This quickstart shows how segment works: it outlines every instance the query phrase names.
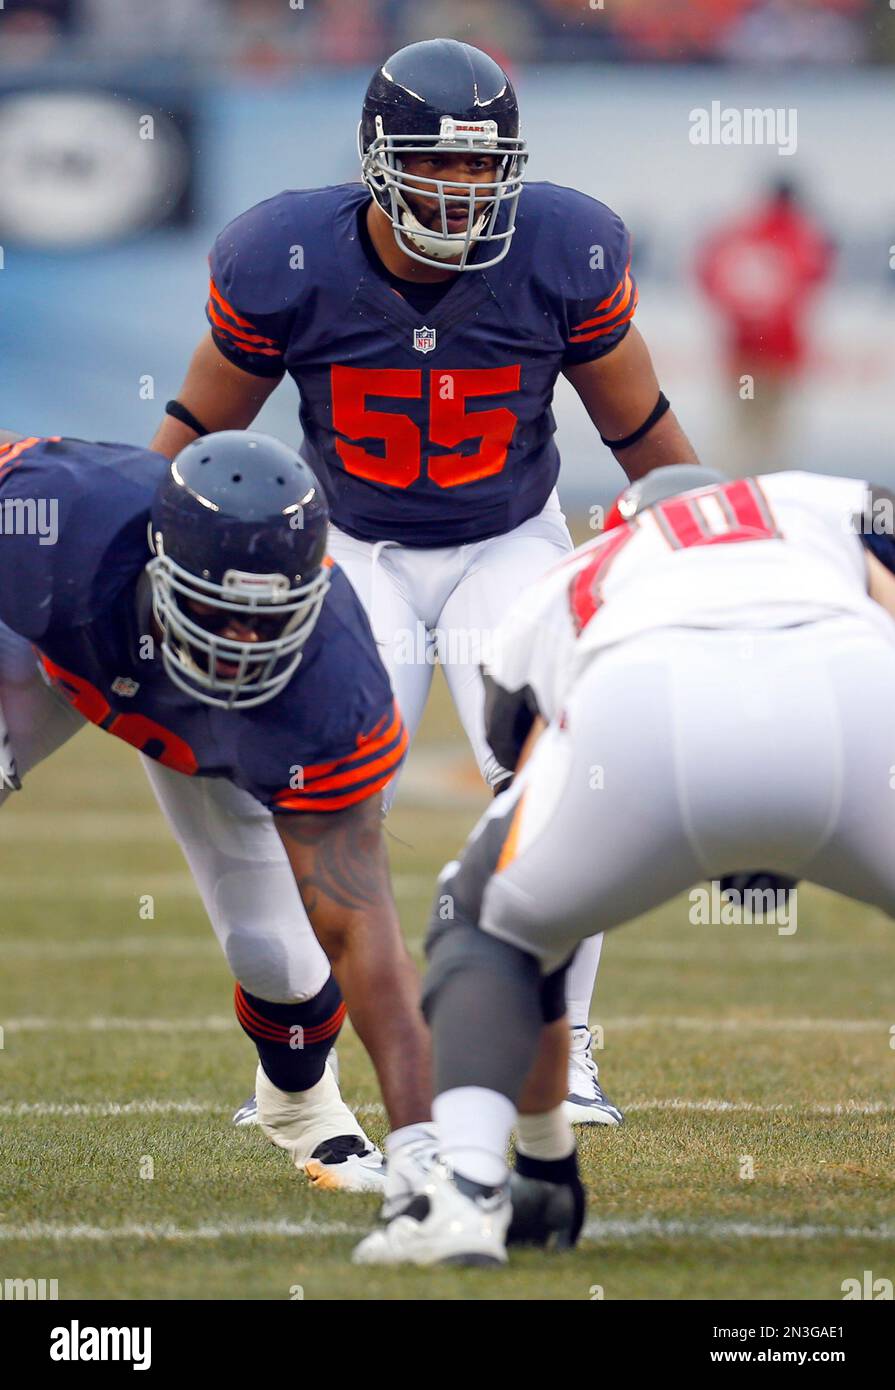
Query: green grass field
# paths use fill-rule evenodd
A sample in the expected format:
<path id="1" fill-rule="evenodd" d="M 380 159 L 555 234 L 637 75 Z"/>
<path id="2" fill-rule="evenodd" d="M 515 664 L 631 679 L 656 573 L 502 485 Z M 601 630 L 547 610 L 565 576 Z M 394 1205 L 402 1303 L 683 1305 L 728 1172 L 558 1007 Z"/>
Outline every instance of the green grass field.
<path id="1" fill-rule="evenodd" d="M 351 1247 L 375 1217 L 376 1199 L 312 1192 L 256 1130 L 233 1130 L 229 1112 L 251 1089 L 253 1050 L 231 1016 L 231 982 L 180 855 L 158 815 L 136 758 L 125 746 L 90 729 L 29 778 L 0 821 L 0 947 L 4 961 L 0 1016 L 0 1278 L 57 1278 L 62 1298 L 291 1298 L 401 1298 L 590 1299 L 656 1298 L 837 1299 L 847 1277 L 895 1277 L 895 1061 L 892 924 L 878 914 L 809 888 L 800 891 L 798 932 L 783 938 L 770 926 L 691 926 L 684 898 L 615 934 L 606 945 L 594 1019 L 603 1029 L 601 1077 L 628 1117 L 623 1129 L 582 1133 L 581 1148 L 590 1201 L 586 1239 L 572 1255 L 516 1255 L 506 1271 L 370 1272 L 349 1264 Z M 482 797 L 440 680 L 401 798 L 390 820 L 395 885 L 405 932 L 418 952 L 435 873 L 464 839 Z M 371 1069 L 349 1027 L 340 1040 L 343 1089 L 377 1139 L 385 1130 Z M 154 898 L 154 918 L 139 915 L 143 895 Z"/>

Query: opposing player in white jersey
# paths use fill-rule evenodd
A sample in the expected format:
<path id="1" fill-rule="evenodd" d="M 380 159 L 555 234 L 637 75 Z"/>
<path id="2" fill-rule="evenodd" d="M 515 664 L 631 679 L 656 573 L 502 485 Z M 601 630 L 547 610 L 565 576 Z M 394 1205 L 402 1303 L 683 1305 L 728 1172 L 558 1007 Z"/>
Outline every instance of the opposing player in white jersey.
<path id="1" fill-rule="evenodd" d="M 512 787 L 481 819 L 461 856 L 441 874 L 429 937 L 425 1008 L 433 1032 L 439 1161 L 391 1174 L 416 1200 L 402 1207 L 394 1185 L 386 1225 L 361 1243 L 355 1258 L 370 1262 L 505 1261 L 507 1238 L 574 1243 L 585 1208 L 572 1135 L 563 1107 L 566 1034 L 554 1011 L 565 968 L 581 939 L 647 912 L 697 881 L 758 869 L 809 880 L 895 914 L 895 806 L 890 783 L 895 757 L 895 498 L 859 481 L 794 472 L 734 482 L 687 467 L 657 471 L 623 493 L 607 531 L 523 594 L 499 630 L 500 644 L 489 671 L 489 728 L 497 756 L 514 766 L 525 738 L 529 754 Z M 509 1182 L 505 1152 L 513 1126 L 518 1126 L 517 1171 Z"/>

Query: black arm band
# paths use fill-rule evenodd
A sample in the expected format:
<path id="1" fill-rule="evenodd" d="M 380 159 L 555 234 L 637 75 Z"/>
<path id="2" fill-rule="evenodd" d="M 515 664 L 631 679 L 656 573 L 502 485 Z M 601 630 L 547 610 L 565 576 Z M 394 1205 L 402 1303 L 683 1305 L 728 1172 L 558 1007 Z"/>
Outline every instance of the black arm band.
<path id="1" fill-rule="evenodd" d="M 617 451 L 628 447 L 639 441 L 670 408 L 670 403 L 664 394 L 660 391 L 658 399 L 652 411 L 640 427 L 627 436 L 619 439 L 611 440 L 601 435 L 601 441 L 611 449 Z"/>
<path id="2" fill-rule="evenodd" d="M 176 399 L 168 400 L 164 413 L 178 420 L 196 433 L 198 437 L 206 436 L 209 432 L 206 428 L 189 409 Z"/>

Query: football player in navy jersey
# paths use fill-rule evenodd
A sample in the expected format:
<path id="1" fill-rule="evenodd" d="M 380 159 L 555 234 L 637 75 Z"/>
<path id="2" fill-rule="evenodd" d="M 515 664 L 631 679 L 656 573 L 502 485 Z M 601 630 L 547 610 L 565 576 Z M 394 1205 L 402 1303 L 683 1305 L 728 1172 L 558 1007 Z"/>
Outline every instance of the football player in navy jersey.
<path id="1" fill-rule="evenodd" d="M 180 842 L 237 983 L 236 1016 L 258 1049 L 257 1094 L 261 1128 L 318 1185 L 357 1191 L 382 1189 L 384 1162 L 342 1099 L 327 1060 L 347 1010 L 373 1060 L 394 1130 L 390 1148 L 428 1136 L 428 1041 L 418 1005 L 418 980 L 399 931 L 381 826 L 381 790 L 403 758 L 408 738 L 362 607 L 347 579 L 326 555 L 328 508 L 312 469 L 291 449 L 268 436 L 239 431 L 213 434 L 184 448 L 171 463 L 156 453 L 123 445 L 6 435 L 0 450 L 0 510 L 15 523 L 0 529 L 0 804 L 19 788 L 27 772 L 89 721 L 140 749 L 160 804 Z M 52 508 L 52 529 L 28 524 Z"/>
<path id="2" fill-rule="evenodd" d="M 527 157 L 513 85 L 493 59 L 469 45 L 440 38 L 402 48 L 376 71 L 367 90 L 358 134 L 363 182 L 279 193 L 238 217 L 219 235 L 210 256 L 209 334 L 200 342 L 177 400 L 171 401 L 152 446 L 169 456 L 208 430 L 247 428 L 286 372 L 299 388 L 304 457 L 313 465 L 329 498 L 333 520 L 331 548 L 367 611 L 412 739 L 423 713 L 436 657 L 440 662 L 485 781 L 497 792 L 511 779 L 486 742 L 480 665 L 495 627 L 519 589 L 564 557 L 572 543 L 554 490 L 560 465 L 550 400 L 560 372 L 573 384 L 601 436 L 632 480 L 662 465 L 697 461 L 659 386 L 644 342 L 632 321 L 637 301 L 627 228 L 607 206 L 571 188 L 521 181 Z M 572 1039 L 568 1111 L 574 1121 L 615 1124 L 622 1116 L 601 1092 L 586 1026 L 602 940 L 585 941 L 569 974 L 567 1004 Z"/>

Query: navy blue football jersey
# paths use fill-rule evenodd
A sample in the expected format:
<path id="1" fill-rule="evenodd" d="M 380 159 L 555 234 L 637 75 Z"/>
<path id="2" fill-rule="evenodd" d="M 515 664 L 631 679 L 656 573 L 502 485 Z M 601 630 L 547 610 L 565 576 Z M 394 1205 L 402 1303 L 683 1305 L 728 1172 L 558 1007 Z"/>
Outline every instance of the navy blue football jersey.
<path id="1" fill-rule="evenodd" d="M 363 609 L 347 579 L 333 563 L 331 585 L 297 671 L 283 691 L 265 704 L 243 711 L 207 706 L 176 687 L 164 671 L 140 579 L 150 556 L 148 530 L 151 500 L 169 462 L 154 452 L 117 444 L 30 438 L 0 449 L 0 621 L 35 645 L 47 677 L 83 716 L 166 766 L 185 774 L 227 778 L 277 813 L 338 810 L 377 792 L 398 768 L 408 739 Z"/>
<path id="2" fill-rule="evenodd" d="M 564 367 L 594 359 L 615 347 L 627 331 L 638 299 L 630 270 L 630 239 L 624 224 L 608 207 L 581 193 L 543 182 L 524 185 L 509 254 L 491 269 L 459 273 L 445 295 L 423 315 L 371 263 L 357 230 L 371 195 L 363 184 L 284 192 L 250 209 L 226 227 L 213 247 L 207 313 L 216 347 L 236 366 L 263 377 L 289 373 L 299 388 L 304 455 L 324 485 L 336 526 L 358 538 L 432 547 L 464 543 L 508 531 L 541 510 L 556 482 L 559 463 L 551 401 L 556 378 Z"/>

